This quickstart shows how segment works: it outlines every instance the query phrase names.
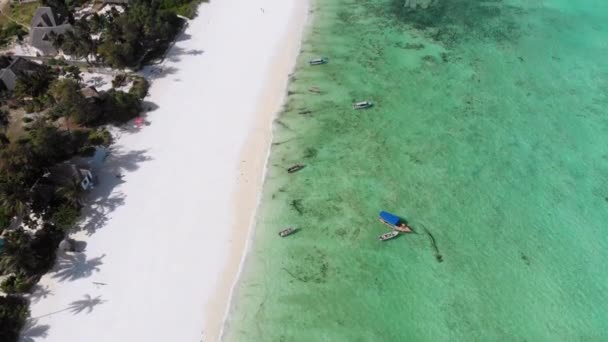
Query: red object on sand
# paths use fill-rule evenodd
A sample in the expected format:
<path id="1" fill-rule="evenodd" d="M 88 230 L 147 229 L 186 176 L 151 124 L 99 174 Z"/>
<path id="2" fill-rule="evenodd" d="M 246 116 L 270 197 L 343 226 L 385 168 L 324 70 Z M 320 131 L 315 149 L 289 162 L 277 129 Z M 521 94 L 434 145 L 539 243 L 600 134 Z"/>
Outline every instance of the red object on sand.
<path id="1" fill-rule="evenodd" d="M 134 121 L 136 125 L 141 126 L 143 124 L 144 120 L 142 117 L 139 117 L 134 120 Z"/>

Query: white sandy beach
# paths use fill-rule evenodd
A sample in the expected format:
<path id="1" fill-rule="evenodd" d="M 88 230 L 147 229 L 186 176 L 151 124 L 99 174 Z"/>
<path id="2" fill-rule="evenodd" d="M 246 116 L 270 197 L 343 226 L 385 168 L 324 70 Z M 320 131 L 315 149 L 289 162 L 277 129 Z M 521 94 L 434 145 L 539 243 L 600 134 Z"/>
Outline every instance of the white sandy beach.
<path id="1" fill-rule="evenodd" d="M 60 254 L 55 270 L 44 276 L 32 297 L 31 318 L 22 335 L 22 341 L 90 342 L 165 341 L 217 341 L 231 290 L 244 252 L 260 189 L 271 136 L 271 123 L 284 98 L 289 73 L 295 64 L 307 9 L 305 0 L 212 0 L 199 8 L 199 16 L 192 21 L 173 47 L 162 65 L 149 68 L 147 72 L 155 76 L 147 101 L 153 109 L 145 115 L 146 125 L 122 129 L 104 166 L 98 173 L 99 182 L 88 198 L 93 208 L 85 210 L 86 218 L 81 230 L 70 235 L 84 247 L 83 252 Z"/>

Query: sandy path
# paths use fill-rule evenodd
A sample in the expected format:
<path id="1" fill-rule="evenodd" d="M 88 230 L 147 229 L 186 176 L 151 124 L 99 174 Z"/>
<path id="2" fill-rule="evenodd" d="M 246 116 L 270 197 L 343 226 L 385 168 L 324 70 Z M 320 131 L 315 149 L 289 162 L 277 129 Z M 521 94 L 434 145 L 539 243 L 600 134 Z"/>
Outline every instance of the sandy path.
<path id="1" fill-rule="evenodd" d="M 103 170 L 98 173 L 100 184 L 89 196 L 94 208 L 89 210 L 81 231 L 72 235 L 85 246 L 83 252 L 61 255 L 55 269 L 44 277 L 32 298 L 32 318 L 22 335 L 24 341 L 180 341 L 216 340 L 225 310 L 227 299 L 241 259 L 259 190 L 270 139 L 270 123 L 284 96 L 288 73 L 294 62 L 306 10 L 303 0 L 221 0 L 202 5 L 199 16 L 193 21 L 171 51 L 163 65 L 147 71 L 158 74 L 148 98 L 155 110 L 149 111 L 145 126 L 122 131 Z"/>

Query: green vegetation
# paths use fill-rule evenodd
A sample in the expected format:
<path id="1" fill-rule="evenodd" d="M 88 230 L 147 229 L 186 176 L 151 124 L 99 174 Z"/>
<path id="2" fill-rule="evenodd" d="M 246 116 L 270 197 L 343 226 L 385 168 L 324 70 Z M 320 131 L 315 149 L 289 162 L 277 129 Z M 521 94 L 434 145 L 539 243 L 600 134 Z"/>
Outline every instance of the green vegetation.
<path id="1" fill-rule="evenodd" d="M 78 123 L 86 123 L 91 120 L 90 115 L 87 109 L 87 102 L 80 90 L 81 87 L 77 81 L 71 78 L 65 78 L 60 80 L 55 81 L 50 88 L 49 92 L 56 102 L 55 113 L 73 120 Z"/>
<path id="2" fill-rule="evenodd" d="M 12 42 L 13 38 L 17 38 L 18 40 L 22 40 L 27 33 L 27 31 L 20 25 L 13 22 L 10 22 L 5 25 L 0 27 L 0 46 L 5 46 Z"/>
<path id="3" fill-rule="evenodd" d="M 54 41 L 55 46 L 62 49 L 64 53 L 77 58 L 83 58 L 89 61 L 89 55 L 95 53 L 95 45 L 91 35 L 92 34 L 90 26 L 86 20 L 80 20 L 73 25 L 73 30 L 68 31 L 64 34 L 56 37 Z"/>
<path id="4" fill-rule="evenodd" d="M 2 89 L 0 103 L 0 231 L 5 244 L 0 252 L 0 275 L 7 275 L 0 287 L 8 296 L 0 298 L 0 341 L 15 341 L 28 314 L 27 301 L 19 295 L 29 292 L 41 276 L 50 269 L 55 261 L 57 246 L 78 220 L 82 206 L 83 189 L 77 179 L 68 180 L 54 176 L 53 171 L 57 165 L 77 156 L 90 156 L 98 145 L 111 145 L 112 136 L 103 126 L 109 124 L 121 124 L 136 117 L 142 109 L 142 100 L 148 95 L 149 83 L 145 78 L 126 74 L 118 75 L 113 82 L 113 90 L 97 92 L 93 89 L 85 89 L 79 68 L 60 59 L 50 59 L 43 68 L 19 73 L 13 92 Z M 135 0 L 128 5 L 123 13 L 113 10 L 103 15 L 94 14 L 87 19 L 74 20 L 73 11 L 83 1 L 43 0 L 42 4 L 52 7 L 56 13 L 70 21 L 74 30 L 53 38 L 54 45 L 73 57 L 99 62 L 114 68 L 136 68 L 163 55 L 183 26 L 184 20 L 177 16 L 194 17 L 200 0 Z M 29 4 L 12 4 L 8 16 L 0 15 L 0 47 L 25 36 L 28 31 L 18 22 L 27 26 L 40 2 Z M 10 64 L 10 59 L 0 56 L 0 64 L 4 67 Z M 9 227 L 15 220 L 23 222 L 20 228 Z M 128 92 L 118 90 L 129 83 L 131 87 Z M 37 222 L 44 222 L 40 228 Z"/>
<path id="5" fill-rule="evenodd" d="M 40 1 L 30 2 L 31 3 L 22 4 L 14 2 L 11 2 L 10 6 L 5 9 L 5 13 L 1 16 L 0 24 L 5 25 L 12 21 L 20 24 L 25 27 L 29 26 L 32 19 L 36 10 L 40 5 Z"/>
<path id="6" fill-rule="evenodd" d="M 140 76 L 134 76 L 132 77 L 133 81 L 133 84 L 130 90 L 129 89 L 129 93 L 134 95 L 138 97 L 139 99 L 143 99 L 148 93 L 149 88 L 149 84 L 147 80 L 144 78 Z"/>
<path id="7" fill-rule="evenodd" d="M 100 42 L 97 48 L 97 53 L 104 62 L 113 67 L 121 68 L 126 67 L 135 67 L 161 55 L 173 40 L 179 31 L 183 23 L 175 14 L 162 8 L 158 2 L 149 0 L 137 0 L 122 14 L 112 14 L 106 18 L 107 22 L 101 36 Z"/>
<path id="8" fill-rule="evenodd" d="M 128 92 L 112 89 L 106 92 L 84 92 L 79 69 L 73 66 L 63 66 L 53 70 L 49 68 L 19 75 L 14 92 L 4 94 L 12 104 L 12 110 L 20 108 L 37 113 L 29 116 L 12 115 L 4 106 L 0 107 L 0 226 L 5 244 L 0 254 L 0 274 L 8 276 L 0 285 L 4 292 L 14 294 L 26 293 L 54 263 L 58 244 L 78 220 L 82 206 L 83 191 L 79 181 L 56 178 L 49 171 L 55 166 L 76 156 L 92 155 L 96 146 L 109 146 L 112 141 L 111 134 L 102 126 L 109 123 L 120 124 L 135 117 L 140 113 L 142 99 L 148 91 L 148 83 L 143 78 L 127 76 L 129 82 L 133 82 L 132 90 Z M 24 125 L 23 132 L 9 139 L 4 133 L 8 126 L 17 123 Z M 22 219 L 24 225 L 33 228 L 35 232 L 18 228 L 7 229 L 14 217 Z M 42 219 L 44 223 L 42 228 L 30 221 L 30 216 Z M 11 327 L 20 326 L 19 320 L 15 320 Z M 0 304 L 0 311 L 7 309 Z M 0 331 L 1 336 L 10 332 Z"/>
<path id="9" fill-rule="evenodd" d="M 195 17 L 197 13 L 198 6 L 205 1 L 201 0 L 181 0 L 183 1 L 175 0 L 165 0 L 161 2 L 161 8 L 162 8 L 178 15 L 191 19 Z"/>
<path id="10" fill-rule="evenodd" d="M 0 47 L 6 46 L 12 42 L 14 38 L 21 40 L 27 35 L 27 28 L 29 25 L 36 9 L 39 5 L 39 2 L 36 2 L 24 4 L 12 3 L 11 1 L 10 5 L 5 7 L 2 13 L 0 13 Z"/>
<path id="11" fill-rule="evenodd" d="M 35 283 L 35 278 L 29 276 L 29 278 L 22 274 L 12 274 L 4 280 L 0 286 L 3 292 L 10 294 L 26 293 L 29 292 Z"/>
<path id="12" fill-rule="evenodd" d="M 5 341 L 9 342 L 13 341 L 17 341 L 21 328 L 22 328 L 29 313 L 27 300 L 21 297 L 8 295 L 10 296 L 0 296 L 0 341 Z"/>
<path id="13" fill-rule="evenodd" d="M 30 73 L 23 73 L 18 79 L 16 83 L 14 93 L 16 99 L 23 100 L 26 98 L 41 98 L 46 96 L 48 89 L 52 82 L 57 76 L 50 68 L 44 68 L 46 69 Z"/>
<path id="14" fill-rule="evenodd" d="M 54 44 L 65 52 L 76 57 L 88 59 L 89 55 L 94 55 L 105 64 L 115 68 L 138 67 L 144 63 L 162 55 L 178 33 L 185 22 L 175 14 L 180 13 L 190 16 L 194 14 L 198 2 L 189 0 L 183 1 L 168 0 L 160 2 L 155 0 L 134 0 L 122 14 L 115 10 L 103 15 L 94 15 L 88 20 L 80 20 L 75 23 L 72 31 L 55 38 Z M 97 41 L 92 39 L 91 34 L 100 33 L 100 37 Z M 54 4 L 58 8 L 62 7 L 58 4 Z M 61 2 L 57 0 L 53 2 Z"/>

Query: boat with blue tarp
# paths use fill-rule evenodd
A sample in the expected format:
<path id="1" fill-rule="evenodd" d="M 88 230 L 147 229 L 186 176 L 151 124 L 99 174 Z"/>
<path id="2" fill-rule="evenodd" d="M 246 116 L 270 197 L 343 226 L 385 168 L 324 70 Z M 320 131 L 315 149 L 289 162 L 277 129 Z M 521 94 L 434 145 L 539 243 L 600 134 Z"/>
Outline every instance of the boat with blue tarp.
<path id="1" fill-rule="evenodd" d="M 394 214 L 385 211 L 381 211 L 379 215 L 379 220 L 384 224 L 388 226 L 392 229 L 402 232 L 412 232 L 411 228 L 407 226 L 406 222 L 398 216 Z"/>

